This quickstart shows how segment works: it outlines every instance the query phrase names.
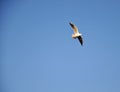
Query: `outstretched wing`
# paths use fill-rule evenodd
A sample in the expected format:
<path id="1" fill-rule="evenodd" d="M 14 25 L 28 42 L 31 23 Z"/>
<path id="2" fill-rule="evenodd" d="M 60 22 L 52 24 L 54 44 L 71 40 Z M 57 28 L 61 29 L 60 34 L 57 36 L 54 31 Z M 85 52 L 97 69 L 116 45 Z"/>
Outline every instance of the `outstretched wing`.
<path id="1" fill-rule="evenodd" d="M 72 28 L 74 32 L 74 33 L 78 33 L 78 29 L 74 24 L 70 23 L 69 23 Z"/>
<path id="2" fill-rule="evenodd" d="M 83 40 L 81 36 L 78 36 L 78 39 L 81 44 L 82 46 L 83 44 Z"/>

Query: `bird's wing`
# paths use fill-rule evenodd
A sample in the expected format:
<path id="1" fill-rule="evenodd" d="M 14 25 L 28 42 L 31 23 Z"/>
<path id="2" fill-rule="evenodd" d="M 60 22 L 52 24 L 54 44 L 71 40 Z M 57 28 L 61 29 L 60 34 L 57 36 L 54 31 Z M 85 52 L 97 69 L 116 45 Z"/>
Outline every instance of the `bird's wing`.
<path id="1" fill-rule="evenodd" d="M 83 40 L 81 36 L 78 36 L 78 39 L 81 44 L 82 46 L 83 44 Z"/>
<path id="2" fill-rule="evenodd" d="M 70 23 L 69 23 L 72 28 L 74 32 L 74 33 L 78 33 L 78 29 L 74 24 Z"/>

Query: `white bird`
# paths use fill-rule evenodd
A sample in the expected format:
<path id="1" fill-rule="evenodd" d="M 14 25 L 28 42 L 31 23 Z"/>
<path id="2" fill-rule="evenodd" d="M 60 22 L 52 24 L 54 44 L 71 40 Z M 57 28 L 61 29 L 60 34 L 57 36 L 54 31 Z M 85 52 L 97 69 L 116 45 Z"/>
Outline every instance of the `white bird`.
<path id="1" fill-rule="evenodd" d="M 74 34 L 72 34 L 72 38 L 74 39 L 78 38 L 78 39 L 82 46 L 83 44 L 82 34 L 78 31 L 78 29 L 74 24 L 70 22 L 71 23 L 69 23 L 72 28 L 74 32 Z"/>

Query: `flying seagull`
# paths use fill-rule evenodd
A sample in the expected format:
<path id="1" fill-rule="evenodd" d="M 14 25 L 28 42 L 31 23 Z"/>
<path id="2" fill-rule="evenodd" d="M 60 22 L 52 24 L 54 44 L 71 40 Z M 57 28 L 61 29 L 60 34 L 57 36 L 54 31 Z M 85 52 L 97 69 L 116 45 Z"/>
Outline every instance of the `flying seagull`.
<path id="1" fill-rule="evenodd" d="M 78 29 L 74 24 L 70 22 L 71 23 L 69 23 L 72 28 L 74 32 L 74 34 L 72 34 L 72 38 L 74 39 L 78 38 L 78 39 L 82 46 L 83 44 L 82 34 L 80 33 L 79 33 Z"/>

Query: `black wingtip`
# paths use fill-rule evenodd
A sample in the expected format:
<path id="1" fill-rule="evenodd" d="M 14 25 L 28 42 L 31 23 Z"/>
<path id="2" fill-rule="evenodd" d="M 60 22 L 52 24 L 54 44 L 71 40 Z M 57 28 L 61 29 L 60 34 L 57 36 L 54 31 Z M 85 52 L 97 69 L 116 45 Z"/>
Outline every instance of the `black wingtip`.
<path id="1" fill-rule="evenodd" d="M 79 36 L 78 39 L 81 45 L 82 47 L 83 45 L 83 40 L 81 36 Z"/>
<path id="2" fill-rule="evenodd" d="M 81 46 L 83 46 L 83 43 L 81 43 Z"/>
<path id="3" fill-rule="evenodd" d="M 69 22 L 70 25 L 73 23 Z"/>
<path id="4" fill-rule="evenodd" d="M 69 26 L 74 27 L 74 25 L 70 22 L 68 23 L 71 25 Z"/>
<path id="5" fill-rule="evenodd" d="M 69 22 L 70 25 L 73 25 L 71 24 L 73 23 Z"/>

